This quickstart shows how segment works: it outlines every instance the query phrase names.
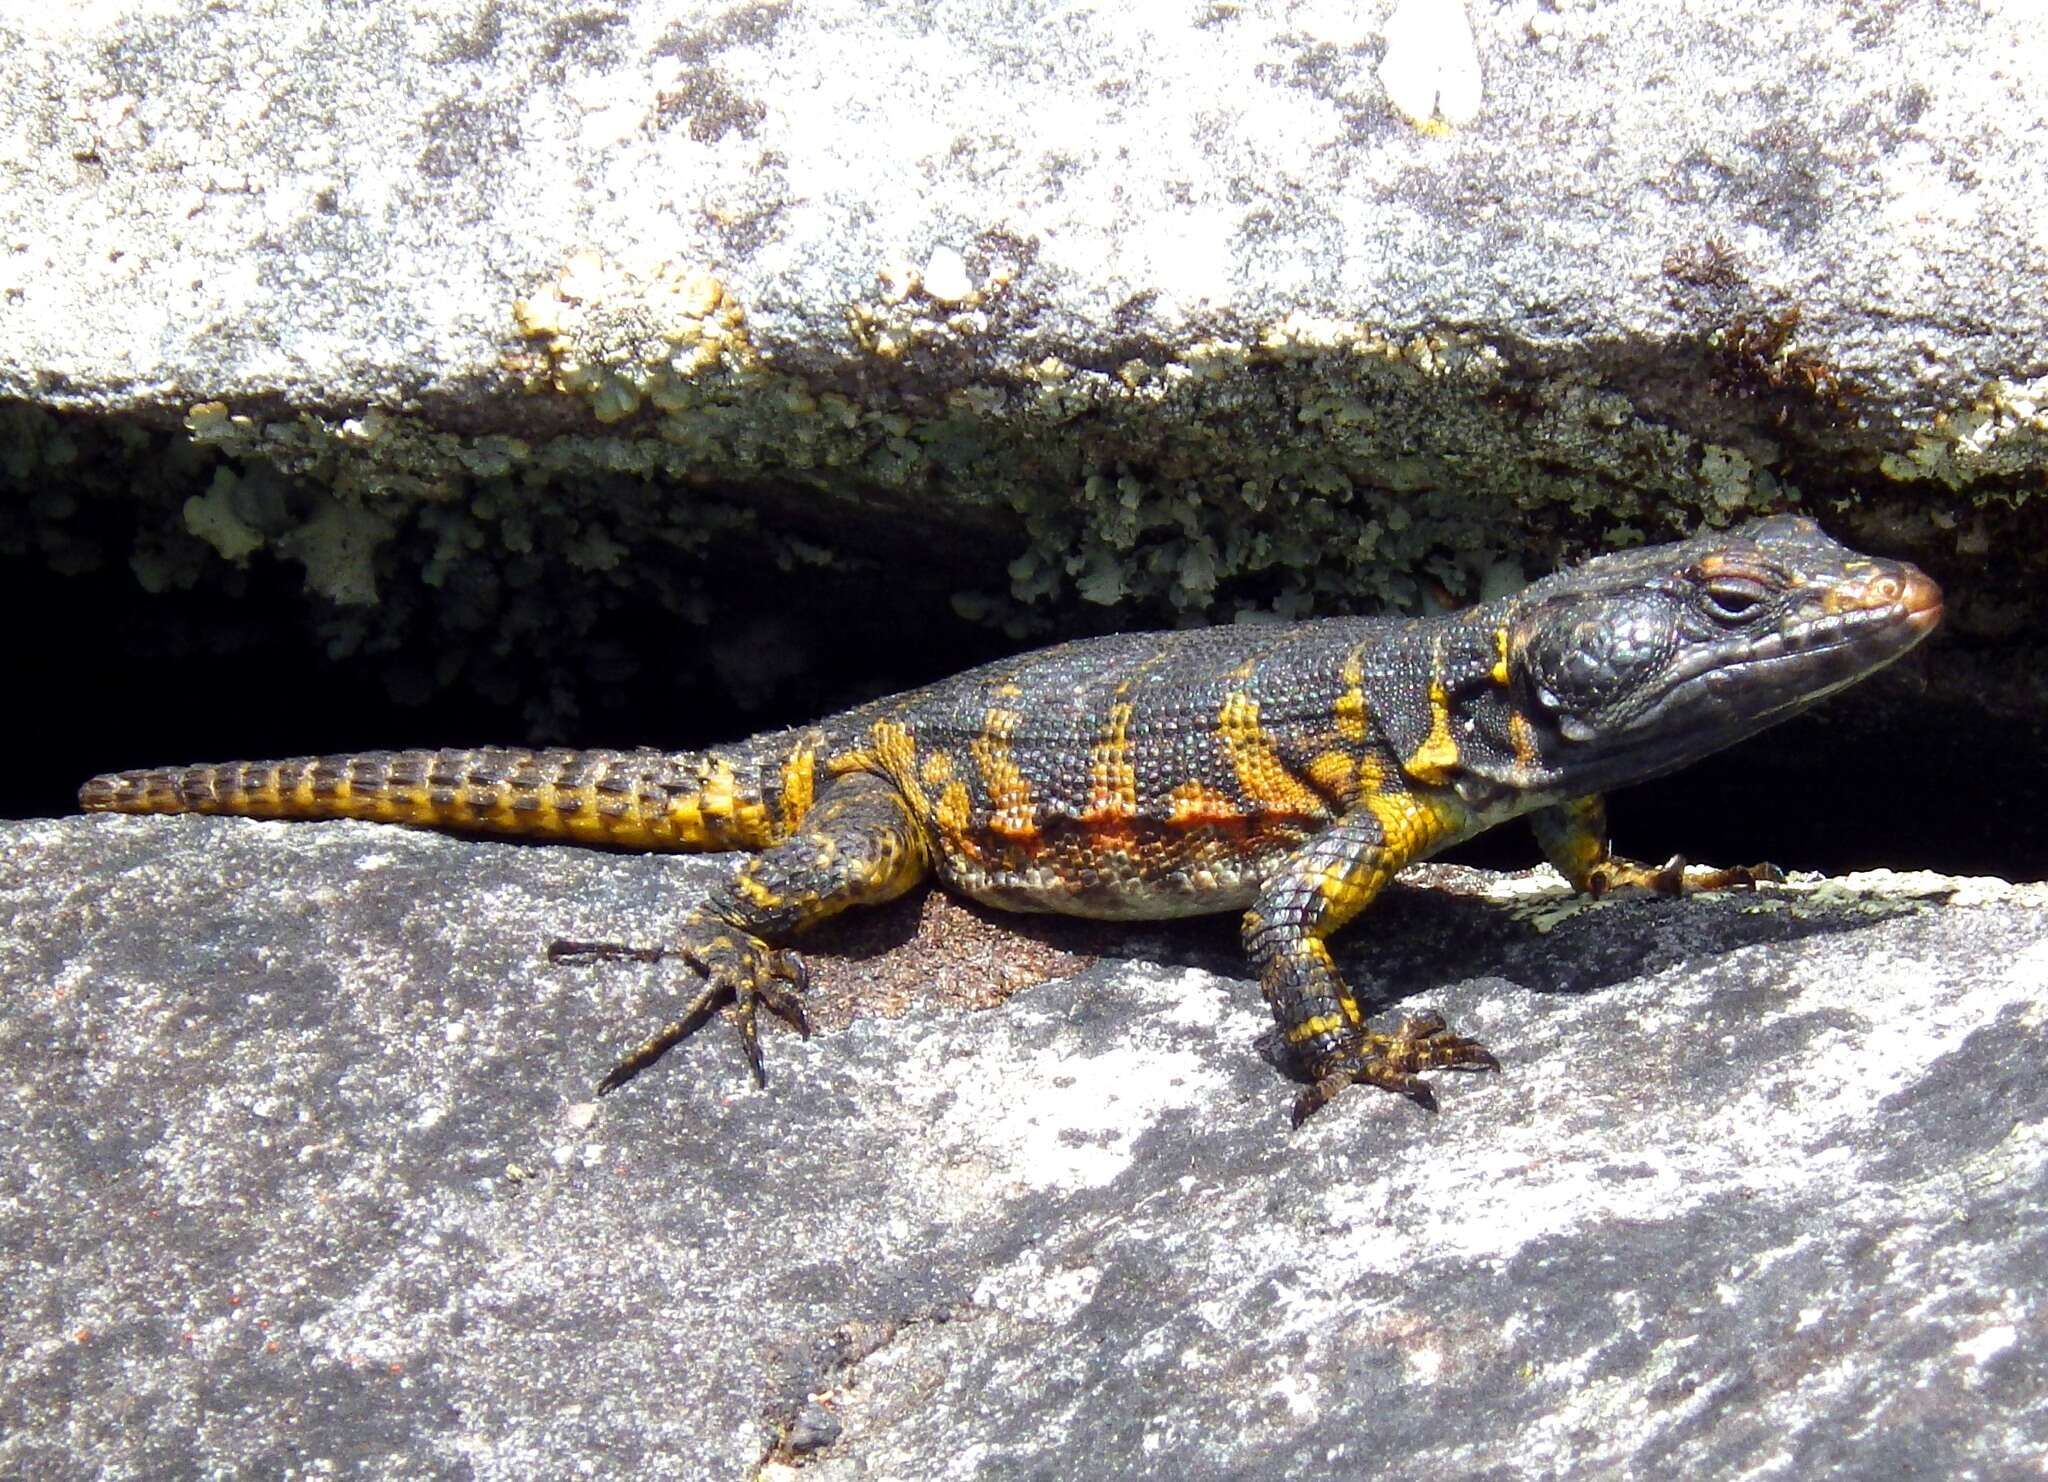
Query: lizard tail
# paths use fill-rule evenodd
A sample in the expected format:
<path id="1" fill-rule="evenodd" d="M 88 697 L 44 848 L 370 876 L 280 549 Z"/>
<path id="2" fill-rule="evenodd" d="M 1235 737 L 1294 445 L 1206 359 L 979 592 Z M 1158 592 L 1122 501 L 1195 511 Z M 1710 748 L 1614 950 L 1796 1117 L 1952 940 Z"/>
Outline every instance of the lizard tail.
<path id="1" fill-rule="evenodd" d="M 811 764 L 808 749 L 767 769 L 743 752 L 675 754 L 647 751 L 487 749 L 383 752 L 122 772 L 95 777 L 82 786 L 78 799 L 85 810 L 136 813 L 201 813 L 296 819 L 346 818 L 647 850 L 703 851 L 765 847 L 785 836 L 810 803 Z M 765 795 L 762 772 L 774 779 L 776 797 Z"/>

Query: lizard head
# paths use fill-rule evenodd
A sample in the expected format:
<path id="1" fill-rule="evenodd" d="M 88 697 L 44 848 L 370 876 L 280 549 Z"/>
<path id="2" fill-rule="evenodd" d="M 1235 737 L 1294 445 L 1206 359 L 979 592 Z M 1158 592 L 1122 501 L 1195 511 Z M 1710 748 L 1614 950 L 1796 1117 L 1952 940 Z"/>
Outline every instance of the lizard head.
<path id="1" fill-rule="evenodd" d="M 1833 540 L 1809 520 L 1782 515 L 1674 544 L 1601 557 L 1536 583 L 1512 600 L 1510 651 L 1516 708 L 1534 727 L 1543 762 L 1587 790 L 1668 771 L 1785 719 L 1900 657 L 1939 622 L 1943 601 L 1937 585 L 1909 563 L 1867 558 Z"/>

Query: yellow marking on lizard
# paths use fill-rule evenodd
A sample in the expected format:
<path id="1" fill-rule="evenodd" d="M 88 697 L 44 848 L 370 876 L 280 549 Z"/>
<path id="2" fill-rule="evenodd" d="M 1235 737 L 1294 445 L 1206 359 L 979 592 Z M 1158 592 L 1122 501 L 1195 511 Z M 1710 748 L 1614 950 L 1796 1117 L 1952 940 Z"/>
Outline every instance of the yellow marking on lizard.
<path id="1" fill-rule="evenodd" d="M 777 816 L 778 837 L 788 837 L 809 811 L 815 799 L 816 770 L 816 752 L 810 744 L 800 744 L 786 760 L 781 770 L 781 803 Z"/>
<path id="2" fill-rule="evenodd" d="M 1348 1027 L 1345 1018 L 1339 1015 L 1320 1015 L 1305 1019 L 1287 1028 L 1284 1037 L 1288 1043 L 1297 1045 L 1322 1036 L 1340 1033 Z"/>
<path id="3" fill-rule="evenodd" d="M 1363 687 L 1362 651 L 1354 648 L 1345 658 L 1340 675 L 1343 688 L 1333 707 L 1339 737 L 1347 742 L 1361 743 L 1366 739 L 1368 708 Z"/>
<path id="4" fill-rule="evenodd" d="M 1313 886 L 1318 896 L 1340 910 L 1353 903 L 1359 910 L 1384 884 L 1392 873 L 1383 866 L 1376 863 L 1364 869 L 1355 868 L 1350 861 L 1333 861 L 1322 866 L 1312 877 Z"/>
<path id="5" fill-rule="evenodd" d="M 1243 821 L 1244 813 L 1236 798 L 1226 792 L 1209 787 L 1198 781 L 1188 781 L 1175 786 L 1167 794 L 1169 825 L 1176 828 L 1188 828 L 1209 825 L 1233 824 Z"/>
<path id="6" fill-rule="evenodd" d="M 1375 871 L 1384 879 L 1457 836 L 1465 823 L 1462 809 L 1446 795 L 1402 792 L 1365 793 L 1362 801 L 1380 825 L 1387 859 Z"/>
<path id="7" fill-rule="evenodd" d="M 1083 821 L 1098 828 L 1126 824 L 1137 814 L 1138 801 L 1135 769 L 1131 762 L 1128 727 L 1134 713 L 1131 704 L 1119 701 L 1110 705 L 1107 720 L 1089 754 L 1089 794 L 1081 815 Z"/>
<path id="8" fill-rule="evenodd" d="M 990 804 L 989 830 L 1016 843 L 1036 843 L 1040 837 L 1036 805 L 1030 785 L 1015 762 L 1010 741 L 1022 718 L 1018 711 L 995 706 L 985 713 L 982 732 L 970 742 L 969 749 L 981 773 Z"/>
<path id="9" fill-rule="evenodd" d="M 1429 687 L 1430 729 L 1424 739 L 1402 763 L 1402 768 L 1409 776 L 1426 785 L 1439 787 L 1448 785 L 1460 760 L 1459 752 L 1450 731 L 1449 696 L 1440 677 L 1441 653 L 1432 665 L 1439 673 L 1433 676 Z"/>
<path id="10" fill-rule="evenodd" d="M 870 728 L 870 749 L 867 754 L 875 764 L 888 772 L 900 782 L 915 779 L 916 746 L 908 729 L 898 721 L 878 720 Z"/>
<path id="11" fill-rule="evenodd" d="M 776 824 L 763 798 L 747 795 L 729 761 L 713 755 L 704 766 L 694 793 L 671 799 L 660 813 L 651 812 L 637 794 L 612 792 L 592 784 L 575 789 L 580 805 L 576 821 L 594 835 L 618 844 L 637 845 L 678 841 L 703 844 L 715 848 L 762 847 L 778 837 Z"/>
<path id="12" fill-rule="evenodd" d="M 1509 738 L 1514 751 L 1517 781 L 1534 775 L 1538 758 L 1537 740 L 1534 728 L 1522 712 L 1511 708 L 1508 719 Z"/>
<path id="13" fill-rule="evenodd" d="M 971 793 L 964 782 L 955 780 L 946 784 L 937 799 L 933 809 L 933 817 L 943 830 L 957 842 L 960 836 L 965 834 L 971 824 L 973 811 Z"/>
<path id="14" fill-rule="evenodd" d="M 1290 816 L 1325 817 L 1329 811 L 1323 799 L 1292 776 L 1280 758 L 1272 736 L 1259 724 L 1259 703 L 1234 690 L 1226 699 L 1217 718 L 1218 731 L 1244 796 L 1258 811 Z"/>
<path id="15" fill-rule="evenodd" d="M 942 788 L 955 778 L 951 758 L 943 752 L 933 752 L 925 757 L 919 769 L 920 778 L 927 788 Z"/>
<path id="16" fill-rule="evenodd" d="M 1311 781 L 1320 792 L 1335 801 L 1342 802 L 1348 799 L 1356 779 L 1358 767 L 1356 758 L 1348 753 L 1334 749 L 1321 752 L 1310 761 L 1307 771 Z"/>
<path id="17" fill-rule="evenodd" d="M 916 744 L 908 728 L 896 721 L 882 720 L 874 723 L 870 729 L 870 764 L 887 773 L 911 799 L 917 811 L 925 811 L 925 798 L 918 777 Z"/>
<path id="18" fill-rule="evenodd" d="M 1489 677 L 1495 684 L 1505 687 L 1510 683 L 1509 659 L 1510 629 L 1504 624 L 1495 629 L 1494 635 L 1497 657 L 1489 672 Z"/>

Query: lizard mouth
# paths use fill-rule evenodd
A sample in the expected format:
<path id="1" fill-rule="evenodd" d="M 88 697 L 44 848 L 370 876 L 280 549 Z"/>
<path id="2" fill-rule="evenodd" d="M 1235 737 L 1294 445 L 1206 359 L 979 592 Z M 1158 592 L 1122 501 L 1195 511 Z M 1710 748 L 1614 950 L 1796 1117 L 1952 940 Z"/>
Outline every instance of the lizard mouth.
<path id="1" fill-rule="evenodd" d="M 1938 625 L 1944 613 L 1943 595 L 1938 585 L 1916 569 L 1909 567 L 1904 590 L 1898 600 L 1903 619 L 1918 637 L 1923 637 Z"/>
<path id="2" fill-rule="evenodd" d="M 1915 567 L 1902 565 L 1855 580 L 1840 582 L 1830 588 L 1821 604 L 1826 614 L 1882 613 L 1905 625 L 1918 638 L 1933 630 L 1943 616 L 1943 595 L 1938 585 Z"/>

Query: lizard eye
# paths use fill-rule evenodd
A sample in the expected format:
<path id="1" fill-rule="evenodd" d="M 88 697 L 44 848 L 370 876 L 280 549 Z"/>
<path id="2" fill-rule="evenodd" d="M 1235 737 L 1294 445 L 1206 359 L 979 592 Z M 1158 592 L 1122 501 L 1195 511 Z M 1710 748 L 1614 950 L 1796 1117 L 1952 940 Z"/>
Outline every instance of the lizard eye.
<path id="1" fill-rule="evenodd" d="M 1724 575 L 1709 579 L 1703 590 L 1703 604 L 1715 618 L 1728 623 L 1744 623 L 1755 617 L 1765 604 L 1768 594 L 1763 584 L 1750 578 Z"/>

